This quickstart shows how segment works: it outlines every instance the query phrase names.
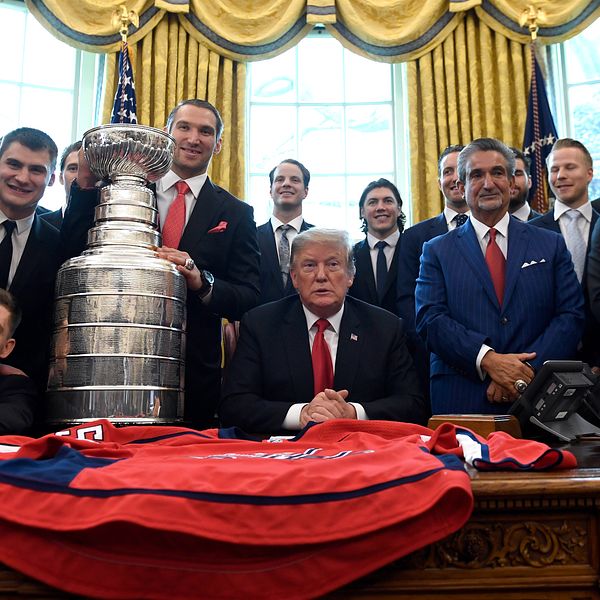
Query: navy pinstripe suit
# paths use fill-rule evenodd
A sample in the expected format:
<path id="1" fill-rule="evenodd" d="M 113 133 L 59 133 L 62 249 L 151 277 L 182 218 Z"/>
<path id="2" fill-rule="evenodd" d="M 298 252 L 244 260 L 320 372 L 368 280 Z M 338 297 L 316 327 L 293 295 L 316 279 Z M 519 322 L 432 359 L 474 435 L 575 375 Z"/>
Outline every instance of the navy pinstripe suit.
<path id="1" fill-rule="evenodd" d="M 417 331 L 425 340 L 431 352 L 431 400 L 433 414 L 456 413 L 501 413 L 507 411 L 507 405 L 488 403 L 486 396 L 489 378 L 481 381 L 476 368 L 476 358 L 483 343 L 500 353 L 537 352 L 537 358 L 531 362 L 537 371 L 547 359 L 569 359 L 574 357 L 584 324 L 583 297 L 563 238 L 555 233 L 525 224 L 511 217 L 508 232 L 508 249 L 504 298 L 501 308 L 495 294 L 488 268 L 471 222 L 429 242 L 424 245 L 416 291 Z"/>

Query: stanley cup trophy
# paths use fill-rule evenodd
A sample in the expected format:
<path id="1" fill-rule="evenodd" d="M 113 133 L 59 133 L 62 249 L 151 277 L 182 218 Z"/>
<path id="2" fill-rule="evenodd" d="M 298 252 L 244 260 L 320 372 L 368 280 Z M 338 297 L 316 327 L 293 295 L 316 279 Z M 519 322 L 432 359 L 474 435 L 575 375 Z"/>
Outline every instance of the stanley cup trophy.
<path id="1" fill-rule="evenodd" d="M 157 129 L 136 125 L 104 125 L 90 130 L 84 135 L 83 148 L 91 169 L 97 177 L 112 182 L 101 189 L 99 205 L 95 208 L 95 223 L 88 233 L 87 248 L 83 254 L 64 263 L 56 276 L 56 298 L 47 403 L 47 420 L 53 424 L 76 424 L 103 417 L 120 424 L 169 423 L 183 419 L 183 405 L 186 301 L 186 281 L 172 263 L 157 256 L 156 250 L 161 244 L 155 195 L 145 184 L 160 179 L 171 167 L 175 141 L 171 136 Z"/>

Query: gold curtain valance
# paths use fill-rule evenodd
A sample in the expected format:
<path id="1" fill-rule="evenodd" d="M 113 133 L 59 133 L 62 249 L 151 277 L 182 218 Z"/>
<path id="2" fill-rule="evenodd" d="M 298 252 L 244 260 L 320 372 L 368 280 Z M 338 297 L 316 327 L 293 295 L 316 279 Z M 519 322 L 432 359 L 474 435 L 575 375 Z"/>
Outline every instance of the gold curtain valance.
<path id="1" fill-rule="evenodd" d="M 473 8 L 477 17 L 489 27 L 512 41 L 528 42 L 529 31 L 518 23 L 522 13 L 531 5 L 542 9 L 538 36 L 542 43 L 562 41 L 578 33 L 600 15 L 600 0 L 415 0 L 80 0 L 69 2 L 62 0 L 25 0 L 27 6 L 40 22 L 56 36 L 70 44 L 90 51 L 110 52 L 119 50 L 120 37 L 111 21 L 112 15 L 121 4 L 139 14 L 140 28 L 129 27 L 129 41 L 134 44 L 156 27 L 166 13 L 171 13 L 192 38 L 226 58 L 247 61 L 263 59 L 279 54 L 296 44 L 317 23 L 324 23 L 328 30 L 345 46 L 355 52 L 379 61 L 394 62 L 413 60 L 426 54 L 443 42 L 463 20 L 467 10 Z"/>

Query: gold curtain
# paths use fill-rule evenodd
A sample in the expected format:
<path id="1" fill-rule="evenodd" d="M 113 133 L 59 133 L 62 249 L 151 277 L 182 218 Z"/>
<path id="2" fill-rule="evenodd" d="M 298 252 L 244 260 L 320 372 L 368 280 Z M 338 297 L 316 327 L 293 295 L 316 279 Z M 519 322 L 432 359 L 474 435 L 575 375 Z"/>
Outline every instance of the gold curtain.
<path id="1" fill-rule="evenodd" d="M 129 45 L 136 88 L 137 111 L 138 123 L 164 128 L 170 110 L 182 99 L 193 98 L 206 99 L 218 108 L 225 124 L 221 154 L 214 156 L 209 172 L 212 179 L 238 197 L 244 198 L 245 89 L 246 65 L 220 56 L 191 38 L 174 14 L 165 14 L 155 28 L 139 42 Z M 118 77 L 118 53 L 112 53 L 107 56 L 107 68 L 102 122 L 109 123 Z"/>
<path id="2" fill-rule="evenodd" d="M 407 64 L 413 217 L 416 222 L 440 212 L 442 204 L 437 182 L 437 162 L 440 152 L 450 144 L 465 144 L 477 137 L 496 137 L 511 145 L 520 147 L 525 124 L 530 67 L 528 46 L 511 40 L 489 28 L 471 11 L 441 45 L 423 57 Z"/>

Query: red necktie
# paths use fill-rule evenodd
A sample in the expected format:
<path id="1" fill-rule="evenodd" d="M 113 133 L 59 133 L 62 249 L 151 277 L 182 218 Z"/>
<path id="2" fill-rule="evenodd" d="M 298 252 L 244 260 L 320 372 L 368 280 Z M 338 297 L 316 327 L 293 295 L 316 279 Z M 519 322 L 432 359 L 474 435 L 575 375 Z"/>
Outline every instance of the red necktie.
<path id="1" fill-rule="evenodd" d="M 162 233 L 163 245 L 172 248 L 178 248 L 185 224 L 185 194 L 191 190 L 185 181 L 179 180 L 175 185 L 177 192 L 175 199 L 170 207 L 162 229 Z"/>
<path id="2" fill-rule="evenodd" d="M 496 241 L 496 236 L 497 232 L 494 228 L 490 228 L 488 244 L 486 250 L 485 259 L 489 269 L 495 290 L 500 306 L 502 306 L 505 280 L 505 265 L 506 261 L 504 256 Z"/>
<path id="3" fill-rule="evenodd" d="M 316 323 L 318 330 L 316 333 L 312 348 L 312 359 L 314 383 L 314 392 L 315 396 L 326 388 L 331 389 L 333 385 L 333 366 L 329 347 L 324 337 L 323 331 L 331 324 L 325 319 L 318 319 Z"/>

